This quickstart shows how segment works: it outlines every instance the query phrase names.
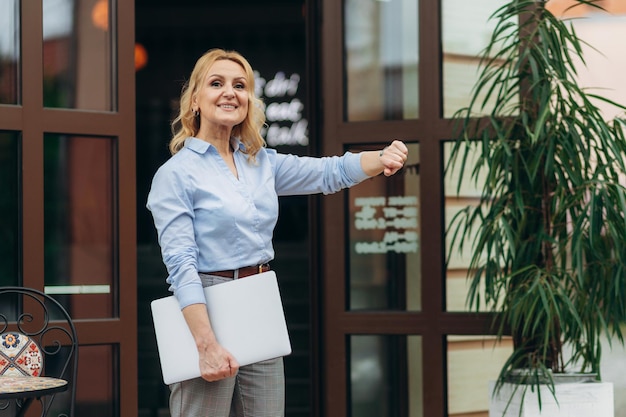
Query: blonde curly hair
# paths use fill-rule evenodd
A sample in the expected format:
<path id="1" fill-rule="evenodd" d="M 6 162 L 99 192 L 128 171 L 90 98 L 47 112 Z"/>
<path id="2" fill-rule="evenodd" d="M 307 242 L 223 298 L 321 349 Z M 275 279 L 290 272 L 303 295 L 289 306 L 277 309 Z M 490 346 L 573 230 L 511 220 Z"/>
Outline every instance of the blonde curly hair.
<path id="1" fill-rule="evenodd" d="M 194 136 L 198 133 L 200 126 L 200 118 L 194 115 L 192 108 L 192 98 L 201 86 L 211 66 L 218 60 L 230 60 L 240 65 L 246 74 L 248 95 L 248 112 L 244 121 L 234 127 L 232 135 L 240 138 L 250 158 L 254 159 L 259 150 L 266 145 L 260 131 L 265 122 L 264 104 L 255 94 L 255 81 L 253 69 L 249 63 L 242 55 L 235 51 L 228 51 L 221 49 L 211 49 L 201 56 L 197 61 L 187 83 L 183 86 L 180 99 L 180 108 L 178 116 L 172 121 L 171 128 L 173 136 L 169 144 L 169 149 L 172 155 L 176 153 L 184 146 L 184 142 L 187 137 Z"/>

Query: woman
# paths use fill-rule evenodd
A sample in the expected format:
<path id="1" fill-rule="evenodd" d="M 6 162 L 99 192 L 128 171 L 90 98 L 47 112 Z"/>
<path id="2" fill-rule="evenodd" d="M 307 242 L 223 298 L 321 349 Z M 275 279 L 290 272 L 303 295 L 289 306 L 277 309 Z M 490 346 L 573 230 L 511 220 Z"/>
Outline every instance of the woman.
<path id="1" fill-rule="evenodd" d="M 284 415 L 284 379 L 282 358 L 250 365 L 240 368 L 235 358 L 216 341 L 207 313 L 202 287 L 266 271 L 274 255 L 271 239 L 278 215 L 278 195 L 333 193 L 381 173 L 392 175 L 404 166 L 408 151 L 403 142 L 395 141 L 380 151 L 369 151 L 324 158 L 299 157 L 281 154 L 265 147 L 260 131 L 265 121 L 263 104 L 255 95 L 253 70 L 245 58 L 235 52 L 215 49 L 207 52 L 198 60 L 180 98 L 180 113 L 172 124 L 174 135 L 170 143 L 171 158 L 159 168 L 154 177 L 147 204 L 153 215 L 171 290 L 176 296 L 198 349 L 202 377 L 171 385 L 170 410 L 173 417 L 206 417 L 224 416 L 275 417 Z"/>

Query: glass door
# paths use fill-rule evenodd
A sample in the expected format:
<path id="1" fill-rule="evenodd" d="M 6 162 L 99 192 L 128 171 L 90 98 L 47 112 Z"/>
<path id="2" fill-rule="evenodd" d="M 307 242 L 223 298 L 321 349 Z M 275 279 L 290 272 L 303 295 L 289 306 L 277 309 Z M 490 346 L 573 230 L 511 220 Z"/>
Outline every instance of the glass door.
<path id="1" fill-rule="evenodd" d="M 75 321 L 79 344 L 79 361 L 76 405 L 77 415 L 106 416 L 135 416 L 137 407 L 136 348 L 135 157 L 134 86 L 134 2 L 109 0 L 50 0 L 30 1 L 8 0 L 0 5 L 0 155 L 3 174 L 0 178 L 3 194 L 0 201 L 2 243 L 5 253 L 12 254 L 0 261 L 0 285 L 18 285 L 39 289 L 51 295 L 65 307 Z"/>
<path id="2" fill-rule="evenodd" d="M 379 149 L 395 139 L 401 139 L 409 146 L 409 159 L 404 169 L 393 177 L 375 178 L 342 193 L 321 199 L 320 272 L 322 284 L 322 362 L 323 410 L 326 417 L 355 417 L 485 415 L 486 408 L 447 394 L 466 390 L 475 393 L 467 372 L 479 365 L 462 360 L 476 350 L 476 341 L 489 332 L 489 315 L 447 310 L 446 301 L 444 174 L 444 143 L 452 139 L 453 127 L 443 110 L 458 104 L 463 91 L 444 82 L 444 63 L 458 56 L 443 56 L 441 26 L 449 27 L 449 10 L 461 17 L 470 15 L 459 6 L 480 11 L 473 3 L 456 2 L 458 8 L 443 8 L 445 1 L 398 0 L 323 0 L 322 5 L 324 26 L 321 33 L 323 118 L 322 141 L 324 154 L 336 154 L 348 150 Z M 484 30 L 484 22 L 467 21 L 461 38 L 472 30 Z M 483 358 L 481 364 L 490 360 L 487 355 L 474 355 Z M 464 73 L 453 76 L 461 84 Z"/>

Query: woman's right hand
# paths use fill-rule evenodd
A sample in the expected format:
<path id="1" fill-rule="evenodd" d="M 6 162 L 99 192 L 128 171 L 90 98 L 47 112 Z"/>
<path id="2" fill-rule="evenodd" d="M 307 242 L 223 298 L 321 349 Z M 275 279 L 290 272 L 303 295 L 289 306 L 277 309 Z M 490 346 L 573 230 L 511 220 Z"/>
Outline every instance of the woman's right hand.
<path id="1" fill-rule="evenodd" d="M 201 375 L 202 378 L 210 382 L 228 378 L 236 375 L 239 368 L 239 365 L 235 358 L 229 352 L 216 342 L 215 343 L 199 350 L 199 359 Z"/>
<path id="2" fill-rule="evenodd" d="M 184 307 L 182 312 L 194 338 L 199 355 L 199 364 L 202 378 L 210 382 L 215 381 L 234 376 L 238 372 L 239 364 L 230 352 L 229 352 L 218 343 L 212 330 L 205 304 L 194 304 Z"/>

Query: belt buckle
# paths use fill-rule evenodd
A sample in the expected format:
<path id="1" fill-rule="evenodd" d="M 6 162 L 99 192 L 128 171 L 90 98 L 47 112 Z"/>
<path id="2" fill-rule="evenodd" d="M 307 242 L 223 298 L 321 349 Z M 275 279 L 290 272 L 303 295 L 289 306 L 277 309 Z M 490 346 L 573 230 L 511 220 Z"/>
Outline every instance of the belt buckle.
<path id="1" fill-rule="evenodd" d="M 259 264 L 258 267 L 258 274 L 261 274 L 263 271 L 263 264 Z"/>

